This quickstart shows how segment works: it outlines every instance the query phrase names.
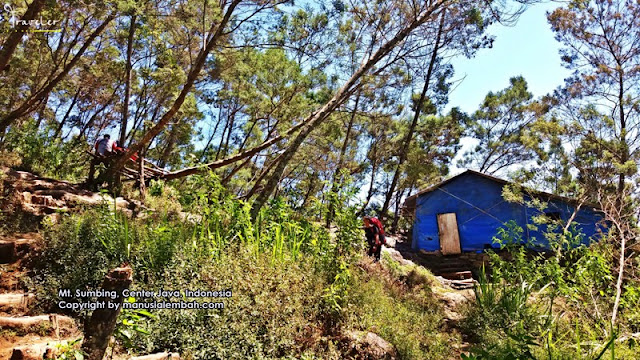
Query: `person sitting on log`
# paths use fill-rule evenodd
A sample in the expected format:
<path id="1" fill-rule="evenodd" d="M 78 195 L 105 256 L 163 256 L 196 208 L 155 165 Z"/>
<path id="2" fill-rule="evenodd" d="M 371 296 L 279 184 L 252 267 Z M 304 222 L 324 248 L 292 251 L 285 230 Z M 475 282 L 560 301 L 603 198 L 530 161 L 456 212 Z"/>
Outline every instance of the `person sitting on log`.
<path id="1" fill-rule="evenodd" d="M 94 181 L 95 168 L 101 164 L 103 164 L 108 167 L 113 156 L 123 151 L 123 149 L 118 147 L 115 141 L 111 140 L 109 134 L 105 134 L 102 139 L 98 140 L 94 145 L 95 155 L 90 164 L 89 176 L 88 177 L 87 182 L 89 185 L 93 185 Z"/>

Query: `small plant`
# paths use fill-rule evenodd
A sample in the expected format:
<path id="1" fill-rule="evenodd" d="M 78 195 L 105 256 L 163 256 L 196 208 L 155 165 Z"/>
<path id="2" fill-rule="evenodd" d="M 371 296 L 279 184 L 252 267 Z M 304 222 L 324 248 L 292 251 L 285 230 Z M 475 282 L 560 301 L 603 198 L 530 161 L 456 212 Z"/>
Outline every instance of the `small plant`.
<path id="1" fill-rule="evenodd" d="M 84 360 L 86 355 L 88 355 L 79 349 L 81 339 L 77 339 L 65 343 L 56 345 L 58 350 L 58 354 L 55 359 L 58 360 Z"/>
<path id="2" fill-rule="evenodd" d="M 142 309 L 131 309 L 123 307 L 119 316 L 121 320 L 117 324 L 114 335 L 118 341 L 122 344 L 125 349 L 130 349 L 134 347 L 134 337 L 136 334 L 143 335 L 150 335 L 149 331 L 142 325 L 142 321 L 152 320 L 156 317 L 151 313 Z M 130 303 L 135 303 L 135 298 L 129 297 L 124 301 Z"/>

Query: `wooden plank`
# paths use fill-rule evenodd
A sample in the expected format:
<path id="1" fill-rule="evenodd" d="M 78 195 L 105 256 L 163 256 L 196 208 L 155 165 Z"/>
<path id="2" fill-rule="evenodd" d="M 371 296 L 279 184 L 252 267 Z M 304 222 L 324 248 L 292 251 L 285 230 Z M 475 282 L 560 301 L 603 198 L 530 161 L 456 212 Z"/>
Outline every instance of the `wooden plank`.
<path id="1" fill-rule="evenodd" d="M 443 255 L 454 254 L 461 254 L 461 249 L 457 221 L 455 213 L 437 214 L 437 220 L 439 232 L 440 244 L 440 249 Z"/>
<path id="2" fill-rule="evenodd" d="M 447 279 L 454 280 L 459 280 L 472 279 L 472 275 L 471 271 L 459 271 L 461 272 L 444 273 L 439 276 L 441 276 Z"/>

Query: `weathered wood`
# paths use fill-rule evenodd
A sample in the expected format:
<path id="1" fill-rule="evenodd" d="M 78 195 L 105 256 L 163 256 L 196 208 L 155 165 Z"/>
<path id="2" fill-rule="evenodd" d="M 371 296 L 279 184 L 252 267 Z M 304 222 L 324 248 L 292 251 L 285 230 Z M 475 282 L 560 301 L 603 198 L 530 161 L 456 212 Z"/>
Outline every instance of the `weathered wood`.
<path id="1" fill-rule="evenodd" d="M 143 166 L 144 172 L 144 178 L 145 182 L 150 179 L 160 178 L 169 173 L 168 172 L 154 164 L 150 161 L 143 158 L 145 166 Z M 140 161 L 137 162 L 130 158 L 130 162 L 135 165 L 135 169 L 126 166 L 118 170 L 118 173 L 126 178 L 125 180 L 139 180 L 140 176 Z M 89 151 L 85 152 L 94 159 L 98 159 L 100 157 Z"/>
<path id="2" fill-rule="evenodd" d="M 471 271 L 457 271 L 459 272 L 442 273 L 441 276 L 447 279 L 453 280 L 457 280 L 472 279 L 472 275 Z"/>
<path id="3" fill-rule="evenodd" d="M 35 295 L 30 293 L 5 293 L 0 295 L 0 311 L 7 312 L 7 313 L 15 311 L 22 311 L 26 310 L 28 306 L 35 299 Z"/>
<path id="4" fill-rule="evenodd" d="M 115 291 L 116 295 L 115 299 L 104 297 L 98 298 L 98 302 L 117 304 L 117 308 L 107 306 L 95 310 L 84 330 L 84 340 L 82 348 L 87 355 L 87 360 L 102 360 L 112 334 L 115 328 L 117 319 L 123 302 L 122 291 L 130 286 L 132 279 L 132 269 L 128 266 L 124 266 L 110 271 L 105 278 L 102 287 L 105 291 L 111 292 Z"/>
<path id="5" fill-rule="evenodd" d="M 22 317 L 16 317 L 0 316 L 0 328 L 5 329 L 9 329 L 20 330 L 21 332 L 38 331 L 45 329 L 55 333 L 57 335 L 61 332 L 72 332 L 75 327 L 75 324 L 72 318 L 61 315 L 52 314 L 50 315 L 28 316 Z"/>
<path id="6" fill-rule="evenodd" d="M 460 242 L 456 217 L 455 213 L 447 213 L 443 214 L 437 214 L 437 220 L 439 232 L 440 245 L 441 253 L 445 255 L 452 254 L 460 254 L 461 252 Z"/>
<path id="7" fill-rule="evenodd" d="M 139 188 L 140 196 L 143 200 L 145 197 L 146 190 L 145 187 L 145 168 L 144 155 L 141 153 L 139 157 Z M 152 169 L 148 170 L 152 172 L 156 170 Z"/>

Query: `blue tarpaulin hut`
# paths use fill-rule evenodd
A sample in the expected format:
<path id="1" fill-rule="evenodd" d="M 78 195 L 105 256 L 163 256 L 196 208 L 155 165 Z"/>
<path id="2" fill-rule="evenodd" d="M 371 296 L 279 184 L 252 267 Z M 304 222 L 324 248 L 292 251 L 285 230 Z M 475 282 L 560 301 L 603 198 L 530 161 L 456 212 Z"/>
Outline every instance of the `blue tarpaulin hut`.
<path id="1" fill-rule="evenodd" d="M 409 197 L 405 202 L 405 208 L 414 214 L 414 222 L 412 236 L 412 248 L 432 252 L 439 251 L 445 254 L 453 254 L 463 252 L 479 252 L 494 246 L 493 237 L 497 235 L 498 229 L 513 220 L 523 230 L 523 239 L 532 241 L 538 248 L 547 248 L 549 245 L 542 234 L 540 226 L 536 231 L 529 228 L 528 224 L 533 224 L 532 218 L 543 214 L 540 210 L 522 204 L 506 201 L 502 195 L 503 187 L 509 183 L 504 180 L 475 171 L 469 170 Z M 592 205 L 582 205 L 573 220 L 577 227 L 584 235 L 582 242 L 587 243 L 593 240 L 601 230 L 602 213 Z M 549 204 L 543 213 L 553 219 L 569 220 L 577 206 L 576 200 L 537 191 L 535 196 Z M 531 200 L 530 195 L 525 195 L 525 200 Z"/>

